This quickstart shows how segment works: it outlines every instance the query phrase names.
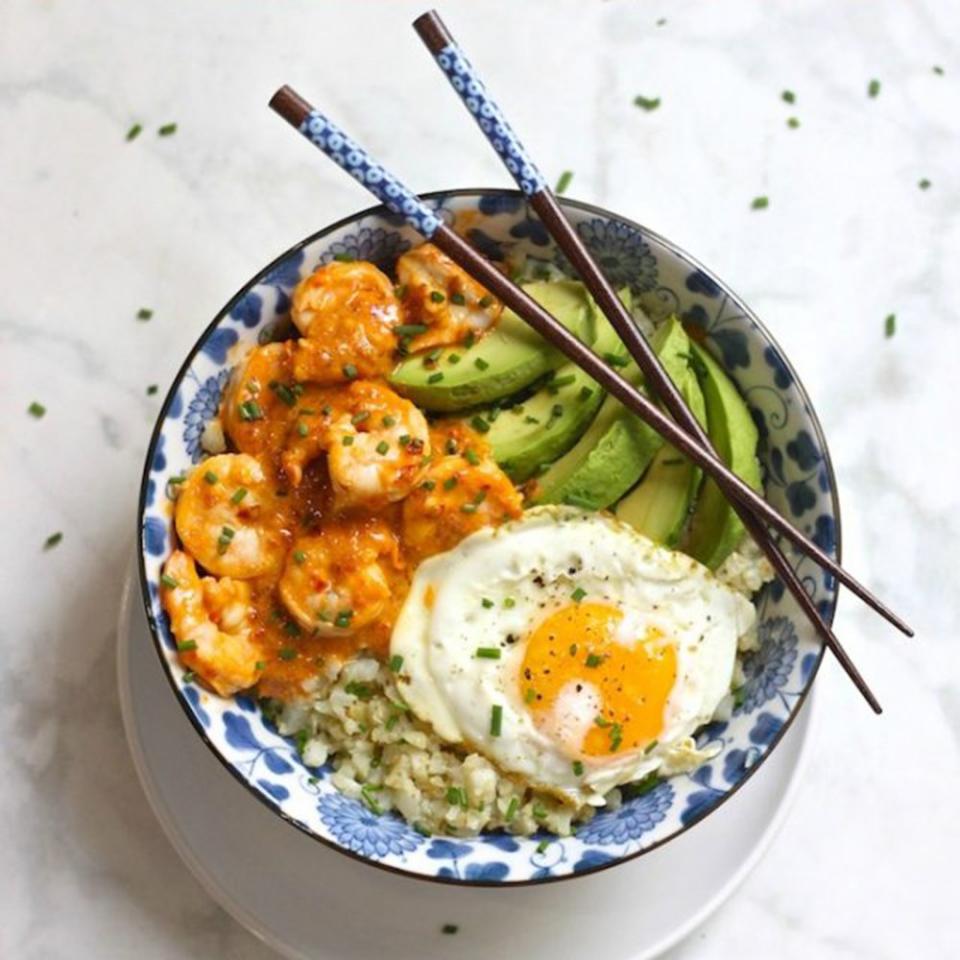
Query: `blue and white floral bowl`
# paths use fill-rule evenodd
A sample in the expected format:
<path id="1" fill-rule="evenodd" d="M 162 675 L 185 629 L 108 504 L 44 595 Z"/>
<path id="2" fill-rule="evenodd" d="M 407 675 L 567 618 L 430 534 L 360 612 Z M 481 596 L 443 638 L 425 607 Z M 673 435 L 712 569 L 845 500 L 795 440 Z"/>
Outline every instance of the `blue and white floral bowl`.
<path id="1" fill-rule="evenodd" d="M 600 813 L 572 838 L 519 838 L 497 833 L 470 840 L 421 836 L 396 815 L 378 816 L 332 787 L 329 768 L 307 769 L 293 744 L 267 723 L 251 697 L 220 698 L 186 680 L 157 591 L 162 562 L 172 548 L 172 511 L 167 482 L 201 459 L 200 434 L 216 410 L 231 364 L 247 345 L 268 339 L 287 325 L 291 291 L 300 278 L 339 253 L 374 261 L 386 269 L 419 238 L 381 206 L 340 221 L 293 247 L 246 284 L 203 333 L 169 390 L 150 443 L 139 504 L 141 586 L 151 631 L 171 685 L 193 725 L 218 759 L 258 799 L 309 836 L 358 859 L 398 873 L 456 883 L 492 885 L 543 882 L 592 872 L 632 859 L 679 835 L 717 808 L 763 763 L 800 707 L 821 662 L 822 646 L 780 582 L 771 582 L 758 599 L 760 649 L 746 658 L 746 686 L 731 719 L 702 729 L 697 740 L 718 747 L 716 758 L 691 774 L 667 780 L 612 812 Z M 607 211 L 571 201 L 563 202 L 577 229 L 616 285 L 630 285 L 650 312 L 679 313 L 732 376 L 749 403 L 760 430 L 768 500 L 826 550 L 836 555 L 839 547 L 839 514 L 833 474 L 821 429 L 804 390 L 768 332 L 733 292 L 672 243 Z M 521 254 L 565 266 L 542 225 L 530 215 L 519 192 L 478 189 L 431 195 L 435 211 L 491 259 L 501 261 Z M 836 600 L 836 584 L 809 560 L 790 554 L 799 575 L 824 617 L 832 621 Z"/>

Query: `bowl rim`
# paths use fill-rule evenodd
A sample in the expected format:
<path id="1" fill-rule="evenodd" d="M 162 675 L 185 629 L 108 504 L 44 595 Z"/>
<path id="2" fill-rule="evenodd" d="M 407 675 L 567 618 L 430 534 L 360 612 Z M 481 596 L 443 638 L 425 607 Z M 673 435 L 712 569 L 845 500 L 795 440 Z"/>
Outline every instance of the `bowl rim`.
<path id="1" fill-rule="evenodd" d="M 391 215 L 385 204 L 377 204 L 347 215 L 294 243 L 246 281 L 204 327 L 171 381 L 149 439 L 141 479 L 137 511 L 137 571 L 141 598 L 155 651 L 161 662 L 166 680 L 196 733 L 211 753 L 245 790 L 281 819 L 324 846 L 357 861 L 398 876 L 450 886 L 499 888 L 537 886 L 585 877 L 637 859 L 682 836 L 722 806 L 746 784 L 778 745 L 804 706 L 825 657 L 826 645 L 821 643 L 807 683 L 790 712 L 762 756 L 715 804 L 665 837 L 630 854 L 578 871 L 547 877 L 502 881 L 478 880 L 433 876 L 374 860 L 321 836 L 282 809 L 277 802 L 256 790 L 222 754 L 208 736 L 177 685 L 164 656 L 160 634 L 150 603 L 145 565 L 144 520 L 152 464 L 158 440 L 171 405 L 184 378 L 209 335 L 226 319 L 240 300 L 290 256 L 330 234 L 365 217 Z M 753 323 L 778 354 L 803 404 L 818 444 L 829 483 L 831 508 L 834 516 L 836 558 L 839 563 L 842 556 L 842 524 L 836 476 L 823 428 L 807 391 L 788 357 L 760 318 L 730 286 L 674 242 L 635 221 L 595 204 L 558 196 L 560 205 L 625 224 L 659 243 L 681 261 L 710 278 L 742 308 L 744 316 Z M 440 201 L 452 197 L 515 197 L 525 204 L 529 199 L 518 189 L 482 187 L 430 191 L 419 195 L 426 201 Z M 825 619 L 829 627 L 833 625 L 839 594 L 836 590 Z"/>

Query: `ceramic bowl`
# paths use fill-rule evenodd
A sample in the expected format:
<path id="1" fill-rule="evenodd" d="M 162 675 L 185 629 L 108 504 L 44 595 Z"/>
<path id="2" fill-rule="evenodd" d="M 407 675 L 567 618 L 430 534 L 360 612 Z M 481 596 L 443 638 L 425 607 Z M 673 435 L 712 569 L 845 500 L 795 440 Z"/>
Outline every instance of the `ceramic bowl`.
<path id="1" fill-rule="evenodd" d="M 201 460 L 200 434 L 215 413 L 232 364 L 247 345 L 267 340 L 287 325 L 291 291 L 300 278 L 339 253 L 373 261 L 387 270 L 419 237 L 381 206 L 336 222 L 293 247 L 250 280 L 202 333 L 170 388 L 150 442 L 139 502 L 139 566 L 144 603 L 154 642 L 173 690 L 197 732 L 220 762 L 259 800 L 309 837 L 378 867 L 413 876 L 456 883 L 497 885 L 546 882 L 607 868 L 643 854 L 683 833 L 722 804 L 762 765 L 801 706 L 822 659 L 821 644 L 781 583 L 774 581 L 758 596 L 760 649 L 746 657 L 747 684 L 730 720 L 701 729 L 697 742 L 718 748 L 716 757 L 690 774 L 673 777 L 611 812 L 601 812 L 572 837 L 541 844 L 541 837 L 521 838 L 493 832 L 473 839 L 422 836 L 396 815 L 378 816 L 332 787 L 329 769 L 305 768 L 294 744 L 269 725 L 250 696 L 221 699 L 186 679 L 158 595 L 161 564 L 172 548 L 172 513 L 167 481 Z M 678 247 L 635 223 L 598 208 L 565 199 L 564 205 L 580 234 L 616 286 L 629 286 L 651 314 L 678 313 L 737 383 L 761 431 L 766 499 L 828 552 L 838 553 L 839 518 L 835 484 L 824 437 L 809 400 L 781 350 L 746 305 L 721 281 Z M 468 190 L 431 195 L 430 205 L 489 259 L 500 261 L 522 255 L 564 266 L 564 259 L 516 191 Z M 836 583 L 806 558 L 787 554 L 823 616 L 832 621 L 836 599 Z"/>

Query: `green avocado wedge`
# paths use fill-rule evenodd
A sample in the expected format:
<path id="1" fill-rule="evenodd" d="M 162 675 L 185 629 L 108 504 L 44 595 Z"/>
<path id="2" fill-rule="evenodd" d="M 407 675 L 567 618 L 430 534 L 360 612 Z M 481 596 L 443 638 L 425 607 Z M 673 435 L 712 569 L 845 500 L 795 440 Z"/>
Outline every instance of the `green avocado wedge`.
<path id="1" fill-rule="evenodd" d="M 553 462 L 571 448 L 593 421 L 605 396 L 603 389 L 574 363 L 566 363 L 557 370 L 555 376 L 523 403 L 501 412 L 492 422 L 486 438 L 498 463 L 514 482 L 520 483 L 532 476 L 542 464 Z M 596 315 L 596 335 L 591 345 L 592 349 L 601 356 L 626 358 L 627 350 L 609 322 L 597 310 Z M 620 295 L 629 308 L 629 293 L 627 289 Z"/>
<path id="2" fill-rule="evenodd" d="M 495 328 L 471 347 L 453 346 L 429 354 L 417 354 L 400 362 L 389 378 L 391 386 L 425 410 L 443 412 L 456 411 L 502 399 L 524 388 L 565 362 L 564 354 L 546 342 L 512 311 L 505 309 Z M 583 285 L 575 281 L 541 281 L 525 285 L 524 290 L 581 340 L 589 344 L 594 334 L 594 306 Z"/>
<path id="3" fill-rule="evenodd" d="M 733 383 L 715 360 L 702 347 L 691 344 L 695 370 L 705 399 L 709 438 L 717 453 L 730 468 L 753 489 L 760 492 L 762 488 L 761 472 L 756 453 L 759 435 L 749 409 Z M 704 483 L 682 546 L 683 550 L 710 568 L 715 570 L 738 545 L 744 533 L 743 524 L 715 482 L 709 477 Z"/>
<path id="4" fill-rule="evenodd" d="M 702 477 L 702 470 L 670 446 L 664 446 L 659 451 L 639 484 L 616 505 L 615 516 L 655 542 L 674 548 L 679 542 L 694 502 Z M 691 364 L 684 370 L 679 370 L 675 380 L 685 402 L 703 428 L 708 427 L 704 396 Z M 682 352 L 689 352 L 691 347 L 678 319 L 672 316 L 666 323 L 675 328 L 667 335 L 687 341 Z"/>
<path id="5" fill-rule="evenodd" d="M 614 503 L 639 480 L 663 444 L 661 437 L 614 398 L 608 396 L 593 422 L 572 449 L 551 465 L 538 480 L 532 499 L 535 504 L 562 503 L 594 510 L 604 509 Z M 664 324 L 656 332 L 652 340 L 653 347 L 669 375 L 674 379 L 682 378 L 687 369 L 688 341 L 679 325 Z M 631 382 L 639 385 L 643 379 L 639 370 L 632 362 L 618 371 Z"/>

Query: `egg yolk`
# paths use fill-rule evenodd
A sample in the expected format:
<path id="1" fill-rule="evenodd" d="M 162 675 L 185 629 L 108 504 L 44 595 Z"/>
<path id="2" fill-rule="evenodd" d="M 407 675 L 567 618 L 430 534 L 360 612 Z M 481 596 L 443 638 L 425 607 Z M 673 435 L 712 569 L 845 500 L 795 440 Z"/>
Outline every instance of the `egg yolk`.
<path id="1" fill-rule="evenodd" d="M 616 633 L 623 616 L 618 608 L 602 603 L 587 602 L 568 605 L 550 615 L 529 635 L 519 675 L 520 695 L 538 726 L 548 725 L 561 692 L 572 682 L 578 691 L 591 688 L 600 698 L 601 707 L 579 748 L 583 755 L 601 757 L 644 748 L 656 739 L 663 726 L 663 712 L 677 675 L 675 648 L 654 628 L 648 628 L 646 635 L 626 644 Z"/>

